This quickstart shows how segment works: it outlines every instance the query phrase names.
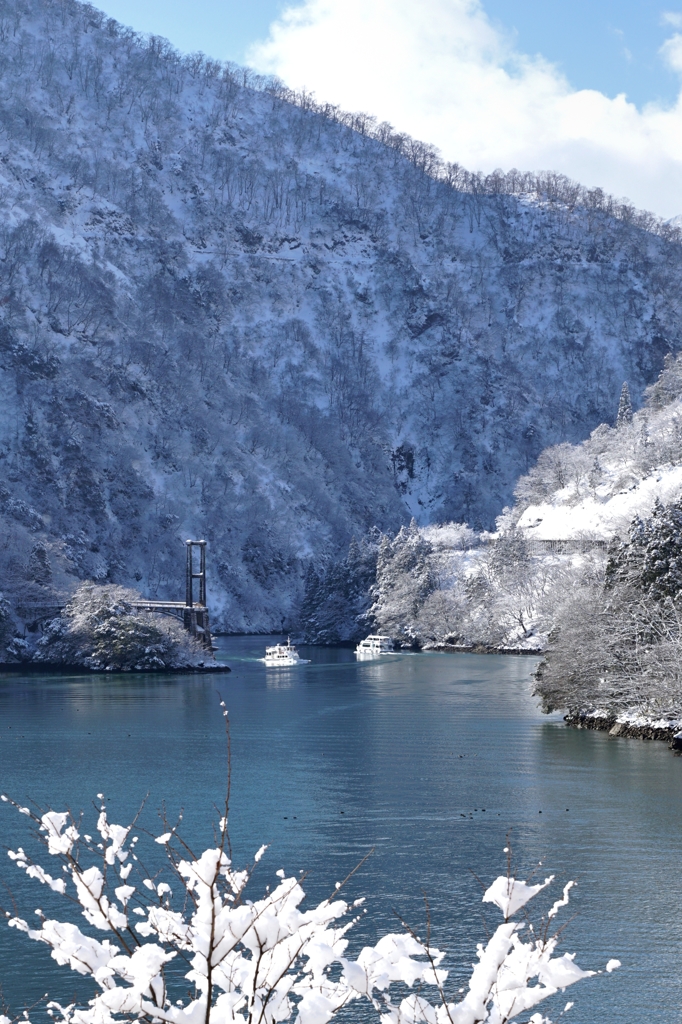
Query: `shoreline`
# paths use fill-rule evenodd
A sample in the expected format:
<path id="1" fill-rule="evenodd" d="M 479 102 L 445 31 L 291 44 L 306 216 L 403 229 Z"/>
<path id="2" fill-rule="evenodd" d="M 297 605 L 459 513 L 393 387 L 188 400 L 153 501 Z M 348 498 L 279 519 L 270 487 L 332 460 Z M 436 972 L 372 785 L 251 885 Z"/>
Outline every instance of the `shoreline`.
<path id="1" fill-rule="evenodd" d="M 123 675 L 161 675 L 227 673 L 231 672 L 231 668 L 227 664 L 219 663 L 206 666 L 157 668 L 149 669 L 136 668 L 130 669 L 93 669 L 82 666 L 69 666 L 57 663 L 49 663 L 0 663 L 0 674 L 24 674 L 35 675 L 39 674 L 59 676 L 67 675 L 100 676 Z"/>
<path id="2" fill-rule="evenodd" d="M 482 644 L 474 645 L 435 644 L 424 646 L 421 651 L 426 652 L 449 653 L 469 653 L 487 655 L 513 655 L 532 656 L 540 658 L 544 656 L 544 651 L 540 649 L 534 649 L 514 647 L 500 647 Z"/>
<path id="3" fill-rule="evenodd" d="M 640 714 L 623 712 L 619 713 L 596 710 L 576 709 L 568 712 L 563 719 L 570 728 L 607 732 L 610 736 L 664 742 L 677 754 L 682 754 L 682 720 L 667 718 L 649 718 Z"/>

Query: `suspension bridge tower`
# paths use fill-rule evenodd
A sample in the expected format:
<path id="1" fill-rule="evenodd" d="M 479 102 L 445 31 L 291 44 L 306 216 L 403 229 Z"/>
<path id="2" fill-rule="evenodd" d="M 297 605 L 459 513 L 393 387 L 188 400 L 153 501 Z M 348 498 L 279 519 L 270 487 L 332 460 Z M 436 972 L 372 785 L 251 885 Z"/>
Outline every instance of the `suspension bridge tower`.
<path id="1" fill-rule="evenodd" d="M 212 647 L 206 589 L 206 550 L 207 542 L 203 540 L 186 540 L 186 596 L 183 619 L 185 628 L 190 634 L 198 639 L 208 648 Z M 198 593 L 195 598 L 195 581 L 198 581 Z"/>

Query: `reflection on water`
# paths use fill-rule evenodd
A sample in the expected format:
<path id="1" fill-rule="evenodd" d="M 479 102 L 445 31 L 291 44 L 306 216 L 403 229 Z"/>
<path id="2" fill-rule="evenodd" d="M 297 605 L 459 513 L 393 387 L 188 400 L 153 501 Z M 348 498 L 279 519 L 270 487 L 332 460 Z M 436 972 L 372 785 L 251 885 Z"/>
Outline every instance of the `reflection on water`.
<path id="1" fill-rule="evenodd" d="M 266 685 L 268 689 L 290 689 L 296 682 L 301 680 L 301 673 L 310 662 L 306 659 L 295 665 L 264 665 Z"/>
<path id="2" fill-rule="evenodd" d="M 295 683 L 303 666 L 289 667 L 270 667 L 266 666 L 266 685 L 268 689 L 290 689 Z"/>
<path id="3" fill-rule="evenodd" d="M 277 868 L 308 870 L 306 889 L 320 898 L 372 848 L 376 851 L 353 880 L 353 895 L 368 895 L 369 912 L 355 941 L 376 937 L 372 928 L 395 929 L 394 910 L 420 927 L 423 921 L 422 890 L 430 897 L 435 937 L 461 963 L 470 963 L 483 932 L 479 886 L 471 871 L 488 880 L 503 867 L 502 849 L 509 828 L 518 861 L 527 870 L 541 860 L 562 879 L 579 878 L 573 906 L 580 916 L 568 929 L 567 943 L 583 966 L 602 966 L 611 954 L 624 961 L 622 971 L 586 982 L 572 992 L 574 1024 L 669 1023 L 679 1018 L 682 929 L 676 910 L 681 894 L 682 763 L 661 744 L 643 743 L 566 729 L 559 716 L 541 717 L 528 691 L 533 659 L 453 655 L 392 655 L 358 663 L 351 648 L 300 648 L 310 664 L 273 670 L 260 663 L 267 637 L 219 640 L 233 671 L 229 676 L 0 678 L 0 787 L 22 800 L 31 797 L 45 805 L 85 807 L 98 791 L 106 791 L 114 817 L 125 821 L 149 791 L 146 821 L 155 830 L 155 809 L 164 799 L 171 814 L 184 807 L 186 833 L 196 845 L 212 841 L 208 820 L 223 791 L 225 743 L 217 702 L 222 694 L 231 714 L 233 764 L 232 834 L 236 860 L 244 863 L 264 841 L 271 844 L 258 879 L 265 886 Z M 75 986 L 71 975 L 66 983 L 45 950 L 0 927 L 0 975 L 5 996 L 12 1001 L 50 992 L 68 1000 Z M 8 862 L 0 867 L 0 882 L 10 881 L 18 898 L 31 908 L 44 904 L 44 893 L 24 890 Z M 0 810 L 3 846 L 24 842 L 23 824 L 3 805 Z"/>

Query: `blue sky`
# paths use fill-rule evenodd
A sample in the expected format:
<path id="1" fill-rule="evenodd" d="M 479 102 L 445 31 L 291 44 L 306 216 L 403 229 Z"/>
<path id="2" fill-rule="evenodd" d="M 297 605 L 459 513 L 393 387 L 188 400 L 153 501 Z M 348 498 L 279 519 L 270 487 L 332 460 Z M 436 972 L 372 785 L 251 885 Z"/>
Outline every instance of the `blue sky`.
<path id="1" fill-rule="evenodd" d="M 561 68 L 575 89 L 597 89 L 612 97 L 623 91 L 638 105 L 657 100 L 673 102 L 679 89 L 679 79 L 665 65 L 658 52 L 666 37 L 666 26 L 662 21 L 663 12 L 682 11 L 682 4 L 666 4 L 641 0 L 507 0 L 483 0 L 489 16 L 507 28 L 516 29 L 518 49 L 530 54 L 540 53 Z"/>
<path id="2" fill-rule="evenodd" d="M 102 0 L 94 0 L 94 4 L 121 22 L 143 32 L 164 35 L 179 49 L 186 52 L 200 50 L 215 58 L 243 63 L 247 49 L 254 41 L 267 36 L 269 26 L 287 5 L 279 0 Z"/>
<path id="3" fill-rule="evenodd" d="M 682 11 L 682 3 L 660 3 L 647 0 L 483 0 L 483 7 L 493 21 L 506 31 L 515 33 L 517 47 L 526 54 L 540 54 L 558 65 L 575 89 L 595 88 L 612 97 L 621 92 L 638 105 L 657 100 L 672 102 L 678 93 L 679 79 L 665 65 L 657 52 L 666 38 L 666 29 L 661 17 L 664 11 Z M 243 63 L 249 46 L 267 36 L 269 27 L 287 5 L 280 0 L 105 0 L 100 6 L 118 20 L 141 31 L 164 35 L 183 51 L 201 50 L 214 57 Z"/>
<path id="4" fill-rule="evenodd" d="M 558 170 L 590 187 L 599 186 L 665 218 L 682 216 L 682 0 L 659 3 L 649 0 L 351 0 L 209 0 L 99 0 L 110 15 L 140 31 L 164 35 L 181 51 L 202 50 L 212 57 L 244 63 L 279 76 L 285 83 L 351 110 L 364 110 L 418 138 L 436 145 L 445 158 L 486 173 L 495 169 Z"/>

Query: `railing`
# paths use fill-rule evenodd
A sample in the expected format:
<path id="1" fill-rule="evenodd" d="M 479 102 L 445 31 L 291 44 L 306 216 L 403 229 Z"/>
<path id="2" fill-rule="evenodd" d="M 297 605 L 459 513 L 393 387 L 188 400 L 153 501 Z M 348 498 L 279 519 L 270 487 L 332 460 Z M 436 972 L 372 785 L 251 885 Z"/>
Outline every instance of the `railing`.
<path id="1" fill-rule="evenodd" d="M 524 538 L 527 552 L 534 555 L 551 553 L 556 554 L 582 553 L 593 550 L 606 550 L 610 541 L 586 536 L 576 538 L 562 539 L 558 538 L 548 539 Z M 506 538 L 498 538 L 484 535 L 475 539 L 469 547 L 492 547 Z M 468 547 L 459 544 L 449 545 L 442 543 L 436 543 L 433 549 L 437 551 L 465 551 Z"/>
<path id="2" fill-rule="evenodd" d="M 584 537 L 565 539 L 530 539 L 526 541 L 527 548 L 530 554 L 564 554 L 583 553 L 594 550 L 606 551 L 609 542 L 605 540 Z"/>
<path id="3" fill-rule="evenodd" d="M 184 614 L 188 607 L 184 602 L 141 601 L 131 604 L 136 612 L 144 612 L 156 614 L 163 614 L 170 615 L 184 622 Z"/>
<path id="4" fill-rule="evenodd" d="M 186 604 L 182 602 L 141 601 L 133 604 L 133 608 L 138 612 L 167 615 L 173 616 L 181 621 L 184 627 L 191 635 L 201 639 L 205 646 L 210 647 L 212 643 L 210 631 L 208 609 L 202 604 Z"/>

